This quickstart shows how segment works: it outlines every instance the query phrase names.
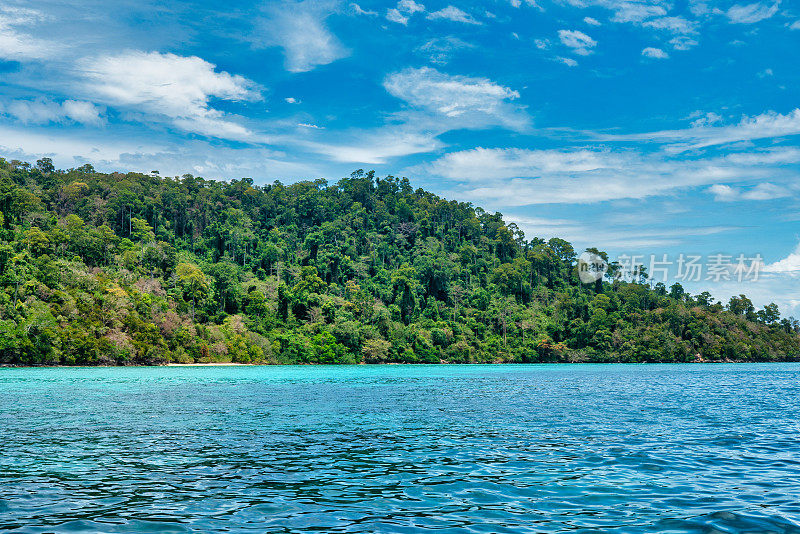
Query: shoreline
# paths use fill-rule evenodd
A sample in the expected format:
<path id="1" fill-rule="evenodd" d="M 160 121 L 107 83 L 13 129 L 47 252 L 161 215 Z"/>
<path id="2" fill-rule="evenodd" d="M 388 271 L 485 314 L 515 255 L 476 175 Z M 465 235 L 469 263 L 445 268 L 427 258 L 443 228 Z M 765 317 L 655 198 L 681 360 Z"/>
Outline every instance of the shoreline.
<path id="1" fill-rule="evenodd" d="M 214 366 L 242 366 L 265 365 L 270 365 L 268 364 L 250 364 L 246 363 L 224 362 L 214 362 L 210 363 L 168 363 L 159 365 L 147 366 L 142 367 L 191 367 Z M 116 366 L 108 366 L 111 367 L 118 367 Z"/>
<path id="2" fill-rule="evenodd" d="M 525 366 L 552 365 L 638 365 L 646 366 L 653 365 L 703 365 L 726 364 L 763 364 L 800 363 L 800 360 L 755 361 L 751 360 L 722 360 L 714 361 L 705 360 L 701 361 L 677 362 L 622 362 L 618 361 L 608 362 L 489 362 L 463 363 L 406 363 L 396 362 L 374 363 L 340 364 L 294 363 L 249 363 L 227 362 L 192 363 L 169 363 L 149 365 L 20 365 L 0 364 L 0 369 L 55 368 L 148 368 L 171 367 L 181 368 L 192 367 L 248 367 L 317 366 L 333 366 L 337 367 L 358 366 L 449 366 L 453 365 L 488 366 L 521 365 Z"/>

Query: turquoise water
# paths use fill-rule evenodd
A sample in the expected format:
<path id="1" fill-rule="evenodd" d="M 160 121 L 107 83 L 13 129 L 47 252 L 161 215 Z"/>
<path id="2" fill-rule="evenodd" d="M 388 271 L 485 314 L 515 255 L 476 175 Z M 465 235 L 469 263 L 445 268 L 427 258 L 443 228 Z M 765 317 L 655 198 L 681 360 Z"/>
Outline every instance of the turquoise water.
<path id="1" fill-rule="evenodd" d="M 410 366 L 0 369 L 0 530 L 19 532 L 409 532 L 432 530 L 447 532 L 800 532 L 800 364 L 738 364 L 734 365 Z"/>

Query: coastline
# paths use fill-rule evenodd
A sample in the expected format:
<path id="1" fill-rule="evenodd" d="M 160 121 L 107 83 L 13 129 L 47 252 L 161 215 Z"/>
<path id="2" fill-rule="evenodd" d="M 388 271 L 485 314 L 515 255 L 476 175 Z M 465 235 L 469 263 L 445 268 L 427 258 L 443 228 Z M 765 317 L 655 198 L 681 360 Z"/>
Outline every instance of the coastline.
<path id="1" fill-rule="evenodd" d="M 160 365 L 154 365 L 151 367 L 192 367 L 215 366 L 241 366 L 264 365 L 270 365 L 268 364 L 251 364 L 245 363 L 223 362 L 212 362 L 208 363 L 168 363 Z"/>
<path id="2" fill-rule="evenodd" d="M 431 366 L 450 366 L 455 365 L 486 366 L 521 365 L 527 366 L 548 365 L 614 365 L 618 364 L 631 365 L 696 365 L 733 364 L 765 364 L 800 363 L 798 359 L 767 360 L 704 360 L 661 362 L 657 361 L 639 362 L 606 361 L 602 362 L 576 361 L 544 362 L 477 362 L 469 363 L 465 362 L 413 363 L 398 362 L 338 364 L 302 363 L 250 363 L 228 362 L 186 363 L 167 363 L 146 365 L 22 365 L 0 364 L 0 369 L 7 368 L 103 368 L 172 367 L 182 368 L 191 367 L 247 367 L 262 366 L 266 367 L 285 366 L 414 366 L 422 365 Z"/>

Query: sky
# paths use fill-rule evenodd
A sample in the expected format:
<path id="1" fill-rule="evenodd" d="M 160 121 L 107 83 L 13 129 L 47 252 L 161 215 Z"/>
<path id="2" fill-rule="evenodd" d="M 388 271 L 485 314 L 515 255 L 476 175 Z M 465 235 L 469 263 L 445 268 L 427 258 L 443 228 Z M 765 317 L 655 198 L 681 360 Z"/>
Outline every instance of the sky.
<path id="1" fill-rule="evenodd" d="M 786 315 L 800 315 L 800 59 L 800 4 L 786 0 L 534 0 L 266 1 L 196 2 L 136 0 L 5 0 L 0 7 L 0 157 L 32 162 L 47 155 L 61 169 L 90 163 L 100 171 L 159 171 L 162 176 L 194 175 L 217 179 L 251 177 L 258 184 L 326 178 L 333 182 L 357 169 L 408 177 L 413 185 L 502 214 L 531 237 L 564 237 L 579 250 L 593 245 L 614 258 L 639 256 L 646 267 L 653 256 L 668 265 L 667 285 L 679 281 L 694 293 L 706 288 L 719 299 L 746 292 L 758 306 L 775 301 Z M 742 258 L 760 264 L 758 277 L 714 276 L 708 262 L 721 254 L 718 264 Z M 680 257 L 701 256 L 706 269 L 698 281 L 681 272 Z"/>

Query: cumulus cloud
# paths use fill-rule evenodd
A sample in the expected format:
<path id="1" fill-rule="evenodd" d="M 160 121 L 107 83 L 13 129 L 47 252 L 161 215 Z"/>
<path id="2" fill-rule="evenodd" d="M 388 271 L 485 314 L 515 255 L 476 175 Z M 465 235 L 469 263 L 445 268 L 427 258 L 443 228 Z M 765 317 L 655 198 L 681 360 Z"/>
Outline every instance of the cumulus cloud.
<path id="1" fill-rule="evenodd" d="M 118 54 L 106 55 L 82 60 L 78 65 L 84 80 L 83 88 L 102 102 L 122 108 L 162 117 L 183 130 L 213 137 L 236 139 L 248 139 L 252 134 L 246 128 L 230 120 L 225 114 L 209 106 L 210 99 L 215 98 L 232 101 L 246 101 L 259 100 L 261 96 L 255 84 L 244 77 L 223 72 L 217 72 L 215 66 L 198 57 L 187 57 L 155 52 L 129 51 Z"/>
<path id="2" fill-rule="evenodd" d="M 430 14 L 426 17 L 431 20 L 442 19 L 451 21 L 477 25 L 481 25 L 482 23 L 460 9 L 451 5 Z"/>
<path id="3" fill-rule="evenodd" d="M 100 108 L 89 102 L 72 100 L 66 100 L 61 103 L 45 99 L 36 100 L 14 100 L 4 106 L 0 106 L 0 110 L 25 124 L 39 124 L 72 122 L 90 125 L 100 125 L 103 121 Z"/>
<path id="4" fill-rule="evenodd" d="M 665 59 L 669 57 L 667 53 L 660 49 L 652 47 L 647 47 L 642 50 L 641 55 L 649 58 L 660 59 Z"/>
<path id="5" fill-rule="evenodd" d="M 392 95 L 404 101 L 407 105 L 403 110 L 394 114 L 390 123 L 385 126 L 369 129 L 355 129 L 338 133 L 335 143 L 309 132 L 313 136 L 298 143 L 311 151 L 330 157 L 333 161 L 364 164 L 383 164 L 394 158 L 439 150 L 444 146 L 438 137 L 443 133 L 456 129 L 473 129 L 494 126 L 500 126 L 521 131 L 528 127 L 529 119 L 523 109 L 513 102 L 520 97 L 518 92 L 487 79 L 446 74 L 429 67 L 405 69 L 386 76 L 383 87 Z"/>
<path id="6" fill-rule="evenodd" d="M 278 46 L 283 49 L 285 58 L 284 65 L 289 72 L 307 72 L 319 66 L 329 64 L 350 54 L 349 52 L 327 28 L 324 22 L 328 12 L 325 5 L 307 0 L 303 2 L 288 2 L 271 4 L 267 11 L 267 16 L 262 23 L 259 43 L 268 46 Z"/>
<path id="7" fill-rule="evenodd" d="M 771 17 L 778 11 L 780 1 L 770 5 L 758 2 L 753 4 L 741 5 L 735 5 L 727 10 L 726 15 L 732 23 L 747 24 L 751 24 L 756 23 Z"/>
<path id="8" fill-rule="evenodd" d="M 586 17 L 582 20 L 587 24 L 593 26 L 600 26 L 601 24 L 599 21 L 591 17 Z"/>
<path id="9" fill-rule="evenodd" d="M 591 49 L 598 45 L 596 41 L 584 33 L 576 30 L 559 30 L 558 34 L 562 44 L 572 49 L 576 54 L 583 55 L 588 55 L 591 53 Z"/>
<path id="10" fill-rule="evenodd" d="M 414 108 L 428 112 L 440 117 L 455 119 L 461 118 L 468 119 L 475 125 L 498 123 L 518 128 L 526 124 L 527 120 L 511 102 L 520 97 L 518 92 L 493 82 L 489 79 L 445 74 L 433 68 L 409 68 L 390 75 L 384 81 L 384 86 L 390 94 L 405 101 Z"/>
<path id="11" fill-rule="evenodd" d="M 770 264 L 766 265 L 762 268 L 762 271 L 768 273 L 800 273 L 800 244 L 798 244 L 797 248 L 785 258 Z"/>
<path id="12" fill-rule="evenodd" d="M 574 67 L 578 66 L 578 62 L 575 60 L 571 58 L 559 57 L 555 58 L 560 62 L 570 67 Z"/>

